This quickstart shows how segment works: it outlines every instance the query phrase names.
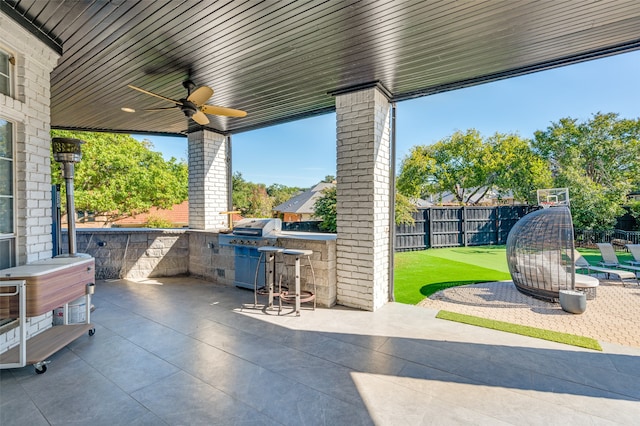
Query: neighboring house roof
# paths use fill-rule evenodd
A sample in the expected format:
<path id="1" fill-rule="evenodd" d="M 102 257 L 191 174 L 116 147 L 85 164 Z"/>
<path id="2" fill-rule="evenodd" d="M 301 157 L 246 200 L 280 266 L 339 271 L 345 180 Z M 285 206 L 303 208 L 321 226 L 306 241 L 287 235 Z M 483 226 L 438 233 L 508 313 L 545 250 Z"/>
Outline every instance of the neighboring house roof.
<path id="1" fill-rule="evenodd" d="M 491 188 L 482 198 L 478 199 L 479 196 L 484 193 L 486 187 L 481 187 L 472 198 L 473 201 L 478 202 L 490 202 L 501 199 L 508 199 L 513 198 L 512 191 L 508 190 L 500 195 L 498 191 Z M 459 202 L 454 194 L 448 191 L 437 194 L 431 194 L 429 201 L 434 204 L 458 204 Z M 465 191 L 465 198 L 476 190 L 476 188 L 470 188 Z"/>
<path id="2" fill-rule="evenodd" d="M 410 200 L 412 204 L 413 204 L 418 208 L 426 208 L 431 207 L 435 204 L 434 203 L 430 201 L 418 198 Z"/>
<path id="3" fill-rule="evenodd" d="M 282 213 L 309 214 L 314 214 L 315 212 L 314 206 L 317 199 L 323 195 L 322 191 L 327 188 L 335 187 L 335 183 L 331 183 L 321 182 L 309 190 L 301 193 L 291 198 L 285 202 L 273 208 L 274 211 Z"/>
<path id="4" fill-rule="evenodd" d="M 151 208 L 149 212 L 139 214 L 133 217 L 129 217 L 118 220 L 114 222 L 114 226 L 122 226 L 143 225 L 147 223 L 150 217 L 153 218 L 160 218 L 166 220 L 175 225 L 188 226 L 189 220 L 189 203 L 188 200 L 175 205 L 168 209 Z M 235 213 L 232 215 L 234 223 L 244 218 L 239 214 Z"/>
<path id="5" fill-rule="evenodd" d="M 187 200 L 181 203 L 174 205 L 168 209 L 159 209 L 153 206 L 147 213 L 143 213 L 117 220 L 113 222 L 113 226 L 120 226 L 143 225 L 147 223 L 150 218 L 157 218 L 165 220 L 173 224 L 181 224 L 188 225 L 189 219 L 189 204 Z"/>

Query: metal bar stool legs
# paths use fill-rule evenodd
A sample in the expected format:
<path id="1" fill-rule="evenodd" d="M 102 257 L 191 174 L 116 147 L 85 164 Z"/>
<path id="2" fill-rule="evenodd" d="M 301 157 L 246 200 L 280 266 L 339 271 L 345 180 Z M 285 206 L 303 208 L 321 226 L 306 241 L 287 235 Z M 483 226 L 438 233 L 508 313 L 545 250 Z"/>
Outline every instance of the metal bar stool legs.
<path id="1" fill-rule="evenodd" d="M 260 256 L 256 270 L 254 285 L 254 307 L 258 306 L 257 299 L 259 290 L 257 287 L 258 276 L 260 268 L 260 263 L 264 255 L 265 257 L 265 286 L 268 297 L 268 302 L 264 309 L 272 309 L 273 307 L 274 298 L 278 296 L 279 304 L 279 308 L 278 312 L 280 313 L 282 306 L 281 298 L 279 297 L 281 293 L 281 287 L 279 287 L 278 292 L 275 292 L 276 270 L 276 254 L 284 252 L 284 248 L 269 246 L 258 247 L 258 249 Z"/>
<path id="2" fill-rule="evenodd" d="M 313 308 L 315 311 L 316 303 L 316 287 L 315 274 L 311 262 L 310 257 L 313 252 L 312 250 L 298 249 L 286 249 L 281 253 L 284 255 L 294 256 L 295 258 L 294 267 L 295 273 L 294 277 L 295 287 L 294 299 L 295 307 L 294 311 L 296 316 L 300 316 L 300 307 L 301 303 L 313 301 Z M 308 260 L 311 269 L 313 281 L 313 292 L 306 291 L 303 297 L 301 287 L 301 263 L 300 259 L 302 256 L 306 256 Z M 284 298 L 287 302 L 292 296 L 287 292 L 283 292 L 280 298 Z"/>

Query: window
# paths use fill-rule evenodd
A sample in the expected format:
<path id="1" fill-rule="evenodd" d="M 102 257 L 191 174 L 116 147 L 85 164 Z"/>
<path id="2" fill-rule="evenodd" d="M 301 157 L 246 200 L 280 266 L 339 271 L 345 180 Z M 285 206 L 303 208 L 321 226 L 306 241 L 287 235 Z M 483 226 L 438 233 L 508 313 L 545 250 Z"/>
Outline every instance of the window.
<path id="1" fill-rule="evenodd" d="M 11 96 L 11 70 L 13 63 L 13 56 L 2 50 L 0 50 L 0 93 Z"/>
<path id="2" fill-rule="evenodd" d="M 14 177 L 13 128 L 13 124 L 0 118 L 0 269 L 15 266 L 15 224 Z"/>

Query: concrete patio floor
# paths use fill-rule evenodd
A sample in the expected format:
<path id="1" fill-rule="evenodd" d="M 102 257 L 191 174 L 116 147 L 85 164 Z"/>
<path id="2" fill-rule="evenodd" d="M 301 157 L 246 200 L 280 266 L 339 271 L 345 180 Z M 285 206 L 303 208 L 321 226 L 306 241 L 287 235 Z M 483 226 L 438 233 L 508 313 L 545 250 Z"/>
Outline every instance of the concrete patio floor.
<path id="1" fill-rule="evenodd" d="M 299 425 L 546 424 L 637 424 L 640 414 L 640 348 L 604 343 L 603 353 L 436 319 L 434 309 L 391 303 L 373 313 L 342 308 L 303 310 L 301 317 L 268 315 L 259 310 L 240 309 L 241 304 L 252 302 L 252 293 L 241 289 L 216 286 L 188 277 L 157 280 L 98 282 L 94 300 L 96 309 L 92 317 L 97 331 L 93 337 L 83 336 L 53 356 L 45 374 L 36 376 L 32 367 L 0 371 L 0 425 L 161 425 L 223 424 L 228 425 Z"/>

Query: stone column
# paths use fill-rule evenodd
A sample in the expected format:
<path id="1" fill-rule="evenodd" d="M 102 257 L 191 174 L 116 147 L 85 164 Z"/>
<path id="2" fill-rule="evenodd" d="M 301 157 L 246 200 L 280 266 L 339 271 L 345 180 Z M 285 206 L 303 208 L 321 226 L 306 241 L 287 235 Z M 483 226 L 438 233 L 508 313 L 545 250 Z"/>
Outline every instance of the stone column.
<path id="1" fill-rule="evenodd" d="M 374 311 L 388 302 L 389 280 L 389 249 L 390 123 L 391 103 L 378 87 L 372 87 L 336 96 L 337 138 L 337 244 L 336 249 L 337 271 L 337 304 Z"/>
<path id="2" fill-rule="evenodd" d="M 226 136 L 207 130 L 201 130 L 188 134 L 189 193 L 189 227 L 193 229 L 212 230 L 227 228 L 227 216 L 219 213 L 230 210 L 227 193 L 229 186 L 227 169 L 231 166 L 227 153 Z"/>

